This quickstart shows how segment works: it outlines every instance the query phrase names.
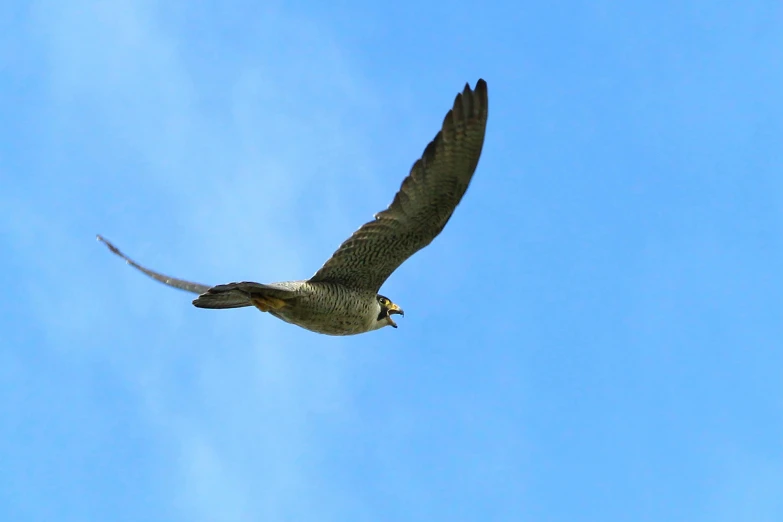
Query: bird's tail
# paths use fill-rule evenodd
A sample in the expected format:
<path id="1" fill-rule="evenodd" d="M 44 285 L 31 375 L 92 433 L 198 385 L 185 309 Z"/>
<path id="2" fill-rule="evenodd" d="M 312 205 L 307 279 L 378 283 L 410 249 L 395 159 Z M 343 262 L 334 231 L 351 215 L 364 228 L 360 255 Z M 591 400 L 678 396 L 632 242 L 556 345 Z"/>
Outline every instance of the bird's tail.
<path id="1" fill-rule="evenodd" d="M 227 309 L 254 306 L 253 299 L 268 299 L 287 300 L 297 296 L 296 292 L 278 285 L 268 285 L 252 282 L 241 282 L 221 285 L 210 288 L 193 301 L 193 305 L 200 308 L 215 309 Z"/>
<path id="2" fill-rule="evenodd" d="M 225 309 L 238 308 L 252 306 L 252 302 L 250 296 L 245 292 L 236 289 L 232 290 L 217 292 L 213 292 L 211 288 L 208 292 L 201 295 L 192 302 L 194 306 L 207 309 Z"/>

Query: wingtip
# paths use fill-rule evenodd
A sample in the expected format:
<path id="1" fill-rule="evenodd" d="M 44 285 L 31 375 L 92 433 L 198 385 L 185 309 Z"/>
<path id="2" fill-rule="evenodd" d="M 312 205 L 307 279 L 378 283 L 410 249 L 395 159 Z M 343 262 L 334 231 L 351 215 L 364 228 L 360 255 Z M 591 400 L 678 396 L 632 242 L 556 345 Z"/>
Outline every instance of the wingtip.
<path id="1" fill-rule="evenodd" d="M 483 78 L 479 78 L 473 91 L 474 95 L 474 99 L 477 100 L 480 112 L 482 112 L 485 118 L 488 111 L 488 97 L 487 82 Z"/>
<path id="2" fill-rule="evenodd" d="M 113 253 L 121 257 L 125 258 L 125 256 L 120 252 L 118 248 L 100 234 L 96 234 L 96 240 L 102 243 Z"/>
<path id="3" fill-rule="evenodd" d="M 111 243 L 107 240 L 101 235 L 100 234 L 96 234 L 96 241 L 102 243 L 111 249 Z"/>
<path id="4" fill-rule="evenodd" d="M 476 83 L 474 88 L 471 89 L 470 84 L 466 83 L 463 91 L 457 94 L 455 98 L 454 105 L 455 108 L 462 105 L 464 100 L 477 100 L 480 105 L 486 105 L 488 96 L 487 91 L 487 83 L 483 78 L 479 78 Z M 471 113 L 471 109 L 466 112 Z"/>
<path id="5" fill-rule="evenodd" d="M 476 82 L 474 87 L 472 89 L 469 82 L 466 82 L 464 89 L 464 91 L 468 92 L 482 90 L 487 90 L 487 82 L 483 78 L 479 78 Z"/>

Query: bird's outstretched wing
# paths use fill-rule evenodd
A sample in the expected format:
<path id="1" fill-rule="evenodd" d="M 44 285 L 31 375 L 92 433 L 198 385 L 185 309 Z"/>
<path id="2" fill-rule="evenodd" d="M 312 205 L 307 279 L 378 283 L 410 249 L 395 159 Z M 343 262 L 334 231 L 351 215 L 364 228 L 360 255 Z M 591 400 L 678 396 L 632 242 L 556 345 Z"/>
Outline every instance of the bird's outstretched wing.
<path id="1" fill-rule="evenodd" d="M 210 286 L 183 280 L 172 278 L 156 272 L 142 266 L 138 264 L 124 254 L 115 246 L 110 242 L 98 234 L 97 239 L 105 244 L 111 252 L 122 258 L 130 265 L 144 273 L 148 276 L 160 282 L 172 287 L 196 294 L 203 294 L 209 290 Z"/>
<path id="2" fill-rule="evenodd" d="M 427 245 L 441 232 L 467 189 L 478 163 L 484 140 L 488 111 L 487 83 L 480 78 L 472 91 L 467 83 L 462 92 L 456 96 L 453 107 L 446 115 L 441 129 L 425 149 L 421 158 L 415 162 L 408 177 L 404 180 L 390 207 L 376 214 L 374 220 L 365 224 L 343 243 L 333 255 L 309 281 L 314 282 L 334 282 L 358 289 L 378 291 L 386 279 L 408 258 Z"/>

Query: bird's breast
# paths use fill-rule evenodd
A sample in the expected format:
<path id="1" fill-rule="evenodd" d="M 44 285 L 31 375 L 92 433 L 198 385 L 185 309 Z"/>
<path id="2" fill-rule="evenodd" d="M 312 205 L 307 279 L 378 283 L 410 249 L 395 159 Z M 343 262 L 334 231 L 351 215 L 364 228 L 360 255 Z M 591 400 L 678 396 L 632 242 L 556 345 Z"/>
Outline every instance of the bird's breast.
<path id="1" fill-rule="evenodd" d="M 302 297 L 295 299 L 287 306 L 271 313 L 288 322 L 318 333 L 330 335 L 352 335 L 366 332 L 372 330 L 377 319 L 378 307 L 376 296 L 368 292 L 359 292 L 340 285 L 325 282 L 313 283 L 306 282 L 303 286 Z"/>

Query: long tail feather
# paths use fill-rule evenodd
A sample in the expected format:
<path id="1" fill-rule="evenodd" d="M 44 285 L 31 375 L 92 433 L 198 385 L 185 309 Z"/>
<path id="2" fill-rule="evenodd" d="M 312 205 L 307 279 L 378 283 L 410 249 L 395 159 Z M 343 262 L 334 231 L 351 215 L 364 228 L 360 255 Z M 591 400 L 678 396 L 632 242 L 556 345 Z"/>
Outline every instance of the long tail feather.
<path id="1" fill-rule="evenodd" d="M 246 307 L 252 305 L 249 294 L 237 290 L 215 294 L 209 293 L 205 293 L 201 295 L 191 303 L 198 308 L 211 309 L 225 309 Z"/>
<path id="2" fill-rule="evenodd" d="M 274 284 L 268 285 L 252 282 L 239 282 L 214 286 L 193 301 L 194 306 L 201 308 L 219 309 L 226 308 L 234 308 L 252 305 L 252 297 L 271 297 L 284 300 L 290 299 L 297 296 L 297 292 L 283 286 Z"/>

